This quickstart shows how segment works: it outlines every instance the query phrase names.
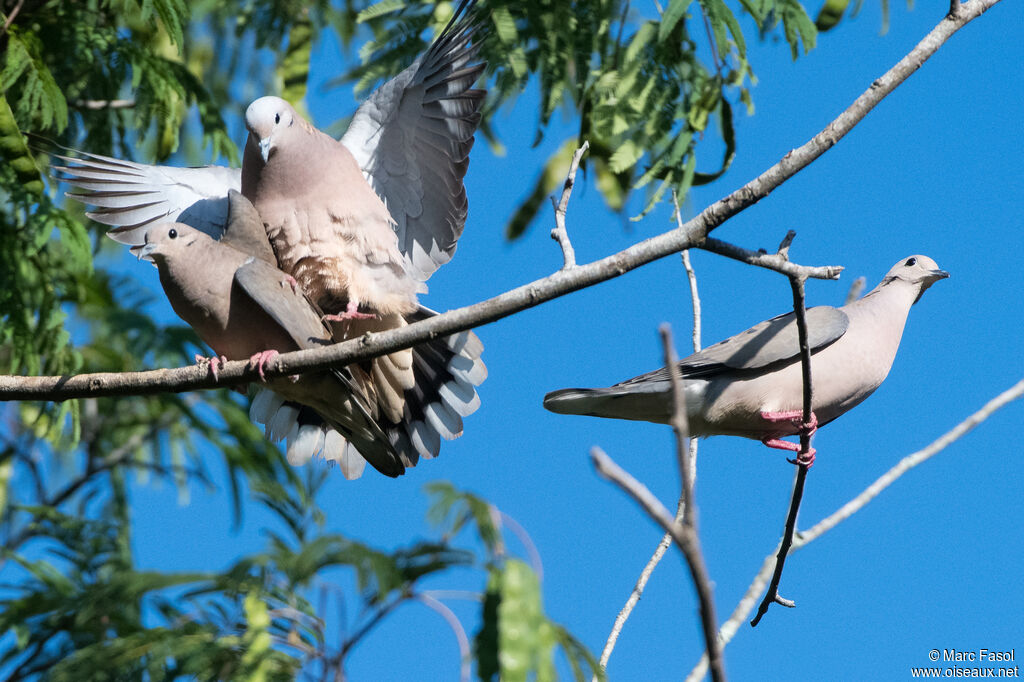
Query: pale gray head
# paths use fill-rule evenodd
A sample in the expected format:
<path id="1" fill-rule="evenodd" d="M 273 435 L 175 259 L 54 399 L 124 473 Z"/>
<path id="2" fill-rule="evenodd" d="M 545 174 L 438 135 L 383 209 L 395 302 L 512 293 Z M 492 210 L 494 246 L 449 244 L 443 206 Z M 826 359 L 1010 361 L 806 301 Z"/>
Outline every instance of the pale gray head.
<path id="1" fill-rule="evenodd" d="M 161 223 L 148 228 L 144 234 L 144 243 L 130 248 L 131 252 L 137 256 L 140 260 L 144 259 L 158 265 L 171 259 L 186 257 L 194 257 L 196 253 L 193 249 L 201 249 L 213 240 L 207 235 L 187 225 L 179 223 Z"/>
<path id="2" fill-rule="evenodd" d="M 913 255 L 902 260 L 893 266 L 882 281 L 881 286 L 896 282 L 906 283 L 919 288 L 915 303 L 919 300 L 924 291 L 937 281 L 949 277 L 949 273 L 939 268 L 933 259 L 923 255 Z"/>
<path id="3" fill-rule="evenodd" d="M 266 96 L 253 101 L 247 109 L 245 118 L 246 126 L 250 133 L 252 140 L 257 144 L 264 163 L 268 161 L 270 156 L 275 150 L 283 131 L 287 130 L 295 123 L 298 116 L 294 109 L 287 101 L 275 96 Z"/>

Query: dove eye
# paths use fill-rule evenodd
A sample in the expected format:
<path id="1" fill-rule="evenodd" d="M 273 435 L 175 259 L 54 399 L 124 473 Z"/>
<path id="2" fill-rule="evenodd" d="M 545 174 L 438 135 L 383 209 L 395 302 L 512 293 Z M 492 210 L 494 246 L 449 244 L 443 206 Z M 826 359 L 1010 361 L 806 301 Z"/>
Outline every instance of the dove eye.
<path id="1" fill-rule="evenodd" d="M 914 266 L 917 262 L 916 258 L 911 257 L 913 258 L 909 258 L 905 263 L 905 266 L 910 267 Z"/>
<path id="2" fill-rule="evenodd" d="M 168 233 L 168 237 L 171 239 L 175 239 L 178 235 L 177 230 L 173 228 L 171 228 Z"/>
<path id="3" fill-rule="evenodd" d="M 280 114 L 278 113 L 276 114 L 275 115 L 275 124 L 279 124 L 280 122 Z"/>

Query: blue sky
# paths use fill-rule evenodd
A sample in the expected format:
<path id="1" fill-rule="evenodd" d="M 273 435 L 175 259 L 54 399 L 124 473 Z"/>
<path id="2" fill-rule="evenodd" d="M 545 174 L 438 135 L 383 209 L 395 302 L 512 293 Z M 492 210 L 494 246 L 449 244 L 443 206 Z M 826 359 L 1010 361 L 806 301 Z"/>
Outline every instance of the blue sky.
<path id="1" fill-rule="evenodd" d="M 841 281 L 808 283 L 808 304 L 841 304 L 853 279 L 863 274 L 871 288 L 896 261 L 914 253 L 928 254 L 950 273 L 913 308 L 892 373 L 874 396 L 816 436 L 817 462 L 809 475 L 799 525 L 809 527 L 850 499 L 905 455 L 924 446 L 1024 376 L 1022 236 L 1021 40 L 1009 26 L 1024 26 L 1022 4 L 1004 2 L 960 32 L 831 151 L 777 191 L 715 232 L 715 236 L 750 248 L 774 248 L 788 228 L 799 233 L 790 255 L 797 263 L 846 265 Z M 658 324 L 672 323 L 682 356 L 689 351 L 690 306 L 684 271 L 675 255 L 628 275 L 479 329 L 490 374 L 462 438 L 444 445 L 441 456 L 392 481 L 371 471 L 354 483 L 333 475 L 321 498 L 329 529 L 386 548 L 433 535 L 425 520 L 424 484 L 442 478 L 489 500 L 523 524 L 543 558 L 545 608 L 597 652 L 661 534 L 628 498 L 594 474 L 586 453 L 598 444 L 673 509 L 679 492 L 671 431 L 665 426 L 553 415 L 540 408 L 544 392 L 566 386 L 604 386 L 659 366 Z M 1021 522 L 1024 469 L 1019 442 L 1024 403 L 1016 403 L 901 480 L 854 517 L 789 559 L 781 590 L 798 608 L 773 608 L 756 630 L 744 625 L 724 654 L 732 679 L 907 679 L 912 666 L 927 666 L 930 649 L 1024 649 Z M 890 33 L 879 37 L 879 2 L 868 1 L 861 16 L 820 37 L 818 49 L 793 63 L 784 43 L 750 41 L 750 58 L 758 78 L 755 116 L 737 115 L 737 161 L 721 180 L 693 191 L 683 210 L 688 217 L 750 179 L 822 128 L 937 24 L 945 4 L 922 2 L 912 11 L 894 2 Z M 454 261 L 432 277 L 425 303 L 439 311 L 472 303 L 554 272 L 562 263 L 549 214 L 516 244 L 502 240 L 503 223 L 530 189 L 539 166 L 576 126 L 571 118 L 554 122 L 544 143 L 532 149 L 537 103 L 531 91 L 495 121 L 508 152 L 499 158 L 478 140 L 467 179 L 470 217 Z M 721 437 L 701 442 L 697 488 L 702 540 L 720 619 L 727 617 L 780 535 L 793 473 L 783 456 L 752 441 Z M 249 504 L 242 529 L 233 529 L 228 496 L 196 488 L 185 505 L 172 488 L 138 484 L 133 491 L 138 563 L 171 571 L 221 567 L 262 546 L 263 513 Z M 612 680 L 680 679 L 702 653 L 694 592 L 680 558 L 673 551 L 658 568 L 618 643 L 608 668 Z M 353 680 L 450 680 L 458 674 L 458 648 L 444 621 L 422 606 L 410 605 L 393 616 L 349 658 Z M 709 344 L 787 309 L 791 301 L 786 278 L 697 251 L 693 253 L 704 310 L 704 343 Z M 589 177 L 573 195 L 567 221 L 580 263 L 603 257 L 671 227 L 667 206 L 637 224 L 608 213 Z M 324 127 L 356 106 L 348 92 L 313 87 L 308 105 L 316 123 Z M 318 45 L 311 78 L 320 84 L 337 74 L 342 63 L 332 40 Z M 459 571 L 431 587 L 481 589 L 479 576 Z M 472 636 L 477 605 L 453 603 Z M 158 291 L 154 268 L 133 266 L 141 284 Z"/>

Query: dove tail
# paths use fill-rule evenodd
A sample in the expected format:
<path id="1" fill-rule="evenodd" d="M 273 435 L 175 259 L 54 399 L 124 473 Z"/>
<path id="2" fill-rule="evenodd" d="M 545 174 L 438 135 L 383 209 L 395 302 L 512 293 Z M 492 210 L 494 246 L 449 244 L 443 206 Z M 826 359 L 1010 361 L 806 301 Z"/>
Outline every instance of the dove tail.
<path id="1" fill-rule="evenodd" d="M 402 422 L 385 428 L 391 443 L 406 466 L 414 466 L 420 457 L 433 458 L 439 454 L 441 438 L 449 440 L 459 437 L 463 429 L 463 419 L 477 410 L 481 402 L 475 389 L 486 379 L 487 369 L 481 358 L 483 345 L 473 331 L 464 331 L 413 347 L 414 386 L 406 391 Z M 410 323 L 437 314 L 421 306 L 418 312 L 408 316 Z"/>
<path id="2" fill-rule="evenodd" d="M 554 391 L 545 395 L 542 406 L 554 413 L 666 423 L 669 417 L 670 396 L 667 382 L 653 383 L 648 386 L 636 386 L 589 389 L 571 388 Z"/>
<path id="3" fill-rule="evenodd" d="M 302 465 L 320 453 L 325 460 L 337 462 L 346 478 L 353 479 L 361 475 L 366 463 L 361 451 L 385 474 L 398 476 L 402 467 L 414 467 L 421 458 L 433 458 L 439 454 L 441 439 L 450 440 L 462 435 L 463 418 L 478 410 L 480 400 L 476 388 L 486 379 L 487 369 L 481 358 L 484 346 L 473 331 L 464 331 L 413 347 L 414 386 L 405 391 L 402 419 L 399 423 L 388 423 L 386 419 L 379 420 L 379 442 L 374 441 L 370 432 L 339 430 L 315 409 L 297 404 L 268 389 L 259 389 L 250 406 L 250 419 L 264 425 L 267 436 L 274 441 L 286 439 L 286 457 L 291 465 Z M 418 311 L 408 316 L 410 322 L 436 315 L 434 311 L 421 307 Z M 402 464 L 394 471 L 381 469 L 379 464 L 394 459 L 395 454 Z"/>

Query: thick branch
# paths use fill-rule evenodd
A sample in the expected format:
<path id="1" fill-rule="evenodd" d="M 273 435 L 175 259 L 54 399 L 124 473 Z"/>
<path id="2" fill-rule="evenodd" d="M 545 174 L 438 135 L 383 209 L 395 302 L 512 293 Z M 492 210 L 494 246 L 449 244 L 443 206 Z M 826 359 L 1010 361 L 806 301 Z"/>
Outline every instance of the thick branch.
<path id="1" fill-rule="evenodd" d="M 1015 385 L 989 401 L 979 410 L 924 448 L 905 457 L 863 491 L 832 514 L 795 538 L 790 553 L 795 552 L 823 535 L 857 512 L 908 471 L 942 451 L 988 418 L 999 409 L 1024 396 L 1024 378 Z M 728 619 L 719 629 L 719 638 L 723 646 L 730 641 L 754 608 L 756 598 L 766 585 L 775 565 L 776 554 L 767 557 L 751 584 Z M 708 663 L 706 653 L 686 678 L 686 682 L 695 682 L 703 678 L 707 671 Z"/>
<path id="2" fill-rule="evenodd" d="M 864 116 L 926 61 L 955 32 L 1000 0 L 973 0 L 942 20 L 910 53 L 860 95 L 842 114 L 801 147 L 787 153 L 781 160 L 752 181 L 713 204 L 678 229 L 647 240 L 599 261 L 559 272 L 473 306 L 464 307 L 405 327 L 320 349 L 284 354 L 265 372 L 268 377 L 283 376 L 316 369 L 324 369 L 386 354 L 441 336 L 492 322 L 568 293 L 602 282 L 665 256 L 701 244 L 713 229 L 763 198 L 824 153 L 861 121 Z M 199 366 L 125 374 L 98 374 L 69 377 L 0 377 L 0 400 L 60 400 L 90 396 L 137 395 L 182 391 L 255 381 L 257 372 L 247 369 L 245 361 L 233 361 L 221 370 L 219 383 Z"/>

